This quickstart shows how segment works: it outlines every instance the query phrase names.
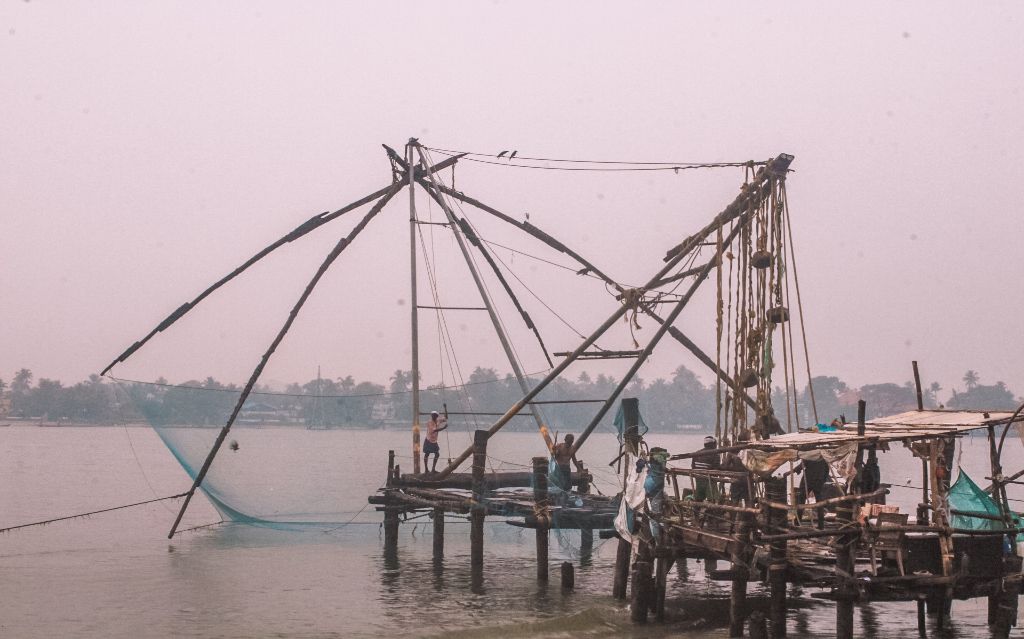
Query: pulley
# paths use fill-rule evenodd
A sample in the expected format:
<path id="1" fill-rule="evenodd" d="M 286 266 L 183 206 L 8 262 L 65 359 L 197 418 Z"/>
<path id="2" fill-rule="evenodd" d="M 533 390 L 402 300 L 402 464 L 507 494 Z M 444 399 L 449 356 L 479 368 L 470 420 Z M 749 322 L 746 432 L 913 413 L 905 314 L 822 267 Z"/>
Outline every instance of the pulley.
<path id="1" fill-rule="evenodd" d="M 773 260 L 773 256 L 769 251 L 761 249 L 751 254 L 750 260 L 753 267 L 759 269 L 766 269 L 770 267 Z"/>
<path id="2" fill-rule="evenodd" d="M 784 306 L 778 306 L 767 309 L 766 314 L 766 320 L 771 323 L 776 324 L 780 324 L 789 320 L 789 310 Z"/>

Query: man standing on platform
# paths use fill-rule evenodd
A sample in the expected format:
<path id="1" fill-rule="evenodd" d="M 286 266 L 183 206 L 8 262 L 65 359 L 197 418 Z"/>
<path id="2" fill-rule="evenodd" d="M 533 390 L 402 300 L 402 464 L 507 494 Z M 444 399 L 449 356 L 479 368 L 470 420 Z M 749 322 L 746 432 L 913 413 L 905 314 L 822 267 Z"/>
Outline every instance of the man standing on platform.
<path id="1" fill-rule="evenodd" d="M 568 433 L 563 442 L 555 445 L 552 450 L 552 455 L 555 462 L 555 476 L 557 479 L 558 488 L 566 492 L 570 491 L 572 486 L 571 481 L 571 472 L 570 463 L 575 457 L 573 450 L 574 435 Z"/>
<path id="2" fill-rule="evenodd" d="M 447 418 L 440 416 L 437 411 L 433 411 L 427 425 L 427 429 L 426 440 L 423 449 L 423 454 L 424 472 L 427 472 L 429 455 L 434 454 L 433 464 L 429 472 L 436 472 L 436 467 L 439 457 L 440 450 L 438 442 L 438 433 L 447 428 Z"/>

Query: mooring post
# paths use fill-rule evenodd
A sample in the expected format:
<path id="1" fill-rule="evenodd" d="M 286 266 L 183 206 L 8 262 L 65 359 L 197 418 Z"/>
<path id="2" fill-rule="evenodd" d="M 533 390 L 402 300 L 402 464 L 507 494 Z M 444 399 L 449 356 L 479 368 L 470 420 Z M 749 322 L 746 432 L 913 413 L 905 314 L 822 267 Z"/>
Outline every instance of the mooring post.
<path id="1" fill-rule="evenodd" d="M 395 506 L 387 505 L 384 511 L 384 544 L 385 555 L 392 556 L 397 553 L 397 544 L 398 538 L 399 520 L 401 509 Z"/>
<path id="2" fill-rule="evenodd" d="M 485 475 L 487 441 L 489 434 L 484 430 L 476 430 L 474 434 L 472 474 L 473 505 L 470 515 L 471 531 L 471 578 L 476 582 L 482 581 L 483 567 L 484 520 L 486 511 L 485 500 L 486 496 Z"/>
<path id="3" fill-rule="evenodd" d="M 561 586 L 563 591 L 570 591 L 574 589 L 575 582 L 574 571 L 574 565 L 570 562 L 566 561 L 561 564 Z"/>
<path id="4" fill-rule="evenodd" d="M 549 528 L 548 491 L 547 478 L 548 458 L 544 457 L 532 457 L 535 508 L 537 523 L 537 527 L 535 531 L 537 560 L 537 580 L 542 581 L 548 581 L 548 550 Z"/>
<path id="5" fill-rule="evenodd" d="M 630 570 L 630 564 L 632 552 L 632 545 L 624 539 L 620 538 L 618 540 L 616 559 L 614 571 L 613 594 L 613 598 L 620 600 L 625 600 L 627 595 L 627 588 Z"/>
<path id="6" fill-rule="evenodd" d="M 746 598 L 748 579 L 748 570 L 743 551 L 749 545 L 751 530 L 750 515 L 746 513 L 736 513 L 738 523 L 737 536 L 740 543 L 735 546 L 731 554 L 731 558 L 733 575 L 731 587 L 730 604 L 730 637 L 742 637 L 746 611 Z"/>
<path id="7" fill-rule="evenodd" d="M 922 598 L 917 599 L 917 611 L 918 633 L 922 639 L 926 639 L 927 635 L 925 600 Z M 991 608 L 990 613 L 991 615 Z"/>
<path id="8" fill-rule="evenodd" d="M 438 507 L 433 509 L 433 558 L 435 562 L 442 562 L 444 555 L 445 512 L 443 508 Z"/>
<path id="9" fill-rule="evenodd" d="M 388 468 L 386 480 L 385 485 L 389 486 L 393 485 L 394 476 L 395 460 L 395 450 L 388 450 Z"/>

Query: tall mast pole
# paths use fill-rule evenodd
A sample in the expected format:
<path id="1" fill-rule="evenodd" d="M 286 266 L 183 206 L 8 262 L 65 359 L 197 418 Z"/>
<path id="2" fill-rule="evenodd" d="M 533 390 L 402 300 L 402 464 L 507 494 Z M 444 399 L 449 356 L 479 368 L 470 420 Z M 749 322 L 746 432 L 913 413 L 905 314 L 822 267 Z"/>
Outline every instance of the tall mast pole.
<path id="1" fill-rule="evenodd" d="M 531 389 L 497 315 L 494 309 L 492 301 L 485 288 L 481 277 L 473 261 L 464 239 L 459 229 L 458 219 L 446 201 L 435 193 L 428 191 L 445 213 L 450 223 L 455 238 L 486 309 L 494 328 L 523 394 L 528 394 Z M 528 408 L 537 424 L 540 433 L 549 451 L 554 447 L 547 427 L 537 406 L 530 403 Z M 428 161 L 423 155 L 422 149 L 416 146 L 425 165 Z M 428 179 L 436 188 L 436 182 L 433 176 L 429 174 Z M 410 161 L 410 176 L 414 164 Z"/>
<path id="2" fill-rule="evenodd" d="M 411 298 L 410 302 L 411 314 L 411 332 L 412 420 L 412 443 L 413 469 L 415 474 L 421 473 L 420 458 L 421 453 L 419 416 L 420 412 L 419 385 L 418 323 L 417 270 L 417 253 L 416 246 L 417 224 L 414 183 L 415 177 L 415 162 L 413 146 L 415 140 L 411 137 L 406 147 L 408 174 L 410 218 L 410 254 Z"/>

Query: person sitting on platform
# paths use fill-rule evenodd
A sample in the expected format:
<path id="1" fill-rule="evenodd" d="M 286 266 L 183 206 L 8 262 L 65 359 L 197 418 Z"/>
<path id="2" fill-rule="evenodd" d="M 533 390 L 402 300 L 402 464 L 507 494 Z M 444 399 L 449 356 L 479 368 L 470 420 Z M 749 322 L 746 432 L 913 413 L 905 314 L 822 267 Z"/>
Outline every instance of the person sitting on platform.
<path id="1" fill-rule="evenodd" d="M 706 476 L 696 476 L 695 481 L 694 499 L 700 501 L 716 500 L 719 494 L 718 483 Z M 695 470 L 717 470 L 721 468 L 721 461 L 718 454 L 706 454 L 692 458 L 691 467 Z M 703 450 L 713 450 L 717 448 L 717 442 L 715 438 L 707 435 L 704 439 Z"/>
<path id="2" fill-rule="evenodd" d="M 558 488 L 566 492 L 570 491 L 572 486 L 571 481 L 571 474 L 570 461 L 575 461 L 578 465 L 573 448 L 574 436 L 568 433 L 562 443 L 555 444 L 552 450 L 552 454 L 555 464 L 555 472 L 553 478 Z"/>
<path id="3" fill-rule="evenodd" d="M 423 454 L 424 472 L 436 472 L 436 467 L 439 457 L 440 450 L 438 442 L 438 433 L 447 428 L 447 418 L 439 415 L 438 411 L 432 411 L 430 419 L 427 423 L 427 430 L 426 439 L 423 449 Z M 427 469 L 429 455 L 434 455 L 433 465 L 429 471 Z"/>

